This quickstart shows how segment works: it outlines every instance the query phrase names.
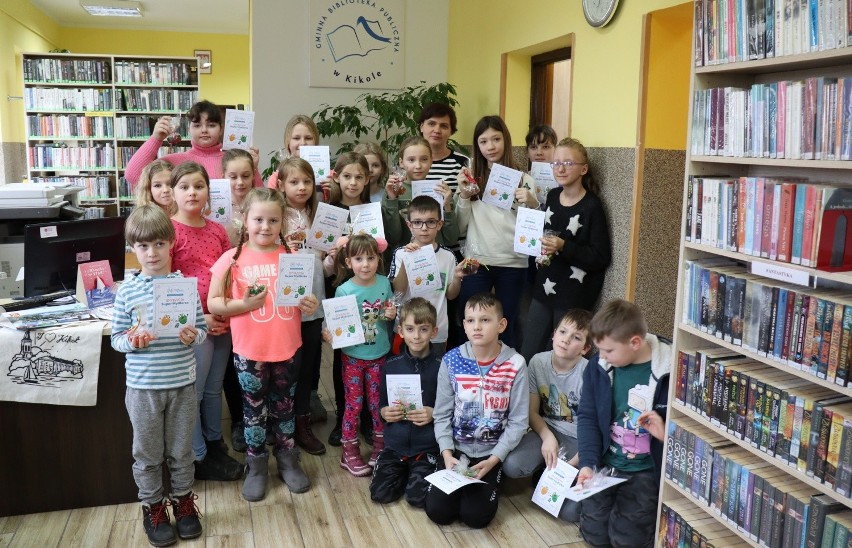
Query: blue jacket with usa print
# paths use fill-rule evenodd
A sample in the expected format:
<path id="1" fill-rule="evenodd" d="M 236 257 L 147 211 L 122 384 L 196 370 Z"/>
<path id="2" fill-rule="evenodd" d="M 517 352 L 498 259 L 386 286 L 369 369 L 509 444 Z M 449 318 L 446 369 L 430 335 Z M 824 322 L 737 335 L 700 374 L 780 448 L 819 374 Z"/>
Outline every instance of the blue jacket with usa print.
<path id="1" fill-rule="evenodd" d="M 438 376 L 437 396 L 433 413 L 435 436 L 441 451 L 456 449 L 471 457 L 484 457 L 495 454 L 503 462 L 509 452 L 515 448 L 528 428 L 529 391 L 525 359 L 513 349 L 503 344 L 500 353 L 488 370 L 482 373 L 473 354 L 471 344 L 467 343 L 448 352 L 442 360 Z"/>

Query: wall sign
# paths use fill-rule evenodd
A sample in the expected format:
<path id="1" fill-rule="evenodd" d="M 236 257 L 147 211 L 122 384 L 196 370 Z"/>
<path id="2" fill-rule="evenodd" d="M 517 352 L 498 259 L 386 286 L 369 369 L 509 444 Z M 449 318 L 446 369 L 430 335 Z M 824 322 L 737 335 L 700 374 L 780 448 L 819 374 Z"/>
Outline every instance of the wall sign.
<path id="1" fill-rule="evenodd" d="M 405 81 L 404 62 L 404 22 L 405 0 L 311 0 L 310 9 L 311 40 L 310 67 L 310 86 L 382 89 L 397 89 L 403 87 Z"/>

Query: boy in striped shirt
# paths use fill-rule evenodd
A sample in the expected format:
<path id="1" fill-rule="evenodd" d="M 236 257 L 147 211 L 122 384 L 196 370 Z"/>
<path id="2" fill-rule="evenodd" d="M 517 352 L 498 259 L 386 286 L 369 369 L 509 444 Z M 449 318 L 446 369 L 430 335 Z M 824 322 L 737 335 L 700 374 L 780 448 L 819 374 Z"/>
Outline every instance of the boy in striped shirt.
<path id="1" fill-rule="evenodd" d="M 133 429 L 133 472 L 142 504 L 143 526 L 150 543 L 155 546 L 167 546 L 177 541 L 167 510 L 168 504 L 174 507 L 178 536 L 184 540 L 201 536 L 202 528 L 192 489 L 194 477 L 194 454 L 192 450 L 192 435 L 197 413 L 197 403 L 194 385 L 196 364 L 191 346 L 200 344 L 206 337 L 207 329 L 200 301 L 196 295 L 196 323 L 181 328 L 178 337 L 155 337 L 151 331 L 154 301 L 153 282 L 155 278 L 181 277 L 181 273 L 171 273 L 170 251 L 175 241 L 174 227 L 166 214 L 156 205 L 140 206 L 130 214 L 125 225 L 125 237 L 141 265 L 141 271 L 124 282 L 117 292 L 113 313 L 111 343 L 115 350 L 126 354 L 126 406 Z M 168 464 L 171 480 L 171 494 L 165 499 L 162 481 L 162 461 Z"/>

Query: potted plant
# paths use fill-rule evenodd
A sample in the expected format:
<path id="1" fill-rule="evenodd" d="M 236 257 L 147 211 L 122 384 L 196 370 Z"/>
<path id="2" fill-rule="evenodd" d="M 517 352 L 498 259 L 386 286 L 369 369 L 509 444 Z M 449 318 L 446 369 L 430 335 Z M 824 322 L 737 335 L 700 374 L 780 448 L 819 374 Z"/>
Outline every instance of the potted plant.
<path id="1" fill-rule="evenodd" d="M 380 94 L 366 93 L 359 95 L 353 104 L 333 106 L 324 103 L 320 105 L 320 109 L 311 115 L 317 126 L 321 137 L 332 137 L 345 136 L 350 139 L 343 143 L 334 155 L 350 150 L 365 137 L 375 141 L 387 152 L 389 162 L 398 155 L 400 145 L 405 138 L 418 132 L 417 119 L 421 110 L 425 105 L 436 102 L 447 104 L 453 107 L 457 105 L 455 86 L 446 82 L 428 86 L 422 80 L 419 85 L 407 87 L 395 92 L 385 92 Z M 267 178 L 277 169 L 279 161 L 277 152 L 272 152 L 270 165 L 263 173 L 263 179 Z"/>

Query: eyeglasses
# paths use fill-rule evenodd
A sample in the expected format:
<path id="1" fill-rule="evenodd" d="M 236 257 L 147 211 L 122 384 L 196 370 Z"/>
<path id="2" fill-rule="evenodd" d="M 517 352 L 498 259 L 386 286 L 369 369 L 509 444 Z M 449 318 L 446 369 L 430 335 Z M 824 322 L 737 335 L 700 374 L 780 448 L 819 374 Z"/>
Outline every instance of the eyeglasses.
<path id="1" fill-rule="evenodd" d="M 569 169 L 575 166 L 586 165 L 585 162 L 561 161 L 554 161 L 550 163 L 550 164 L 553 169 L 559 169 L 560 167 L 564 167 Z"/>
<path id="2" fill-rule="evenodd" d="M 420 220 L 409 221 L 411 227 L 417 229 L 421 229 L 425 226 L 431 229 L 436 228 L 440 220 L 431 219 L 426 221 Z"/>

